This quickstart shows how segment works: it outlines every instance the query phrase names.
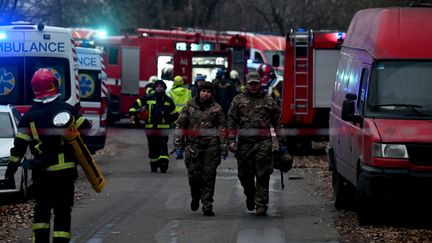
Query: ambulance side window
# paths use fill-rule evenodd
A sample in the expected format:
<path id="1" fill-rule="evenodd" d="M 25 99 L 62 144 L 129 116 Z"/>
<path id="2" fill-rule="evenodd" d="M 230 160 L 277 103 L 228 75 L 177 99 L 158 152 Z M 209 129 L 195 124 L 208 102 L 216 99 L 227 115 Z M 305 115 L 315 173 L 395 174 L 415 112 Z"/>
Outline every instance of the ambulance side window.
<path id="1" fill-rule="evenodd" d="M 117 65 L 118 63 L 118 53 L 119 49 L 115 47 L 110 47 L 109 50 L 109 64 L 113 65 Z"/>
<path id="2" fill-rule="evenodd" d="M 365 68 L 362 69 L 359 91 L 358 96 L 359 94 L 358 101 L 358 110 L 360 114 L 364 114 L 364 107 L 366 102 L 367 86 L 367 82 L 369 75 L 369 70 Z"/>

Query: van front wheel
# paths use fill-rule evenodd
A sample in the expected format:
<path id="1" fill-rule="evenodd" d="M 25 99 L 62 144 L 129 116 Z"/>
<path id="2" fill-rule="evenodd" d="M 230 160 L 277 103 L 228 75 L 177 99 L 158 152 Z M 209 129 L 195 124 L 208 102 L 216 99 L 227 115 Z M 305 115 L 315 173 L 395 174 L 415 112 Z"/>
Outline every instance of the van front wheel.
<path id="1" fill-rule="evenodd" d="M 369 225 L 375 222 L 378 213 L 377 206 L 379 205 L 374 205 L 374 198 L 371 192 L 371 186 L 369 182 L 364 174 L 360 173 L 357 184 L 356 197 L 357 218 L 358 218 L 360 225 Z"/>
<path id="2" fill-rule="evenodd" d="M 351 205 L 352 207 L 354 196 L 354 189 L 352 185 L 344 178 L 338 173 L 336 169 L 332 171 L 332 182 L 334 201 L 334 205 L 336 209 L 348 209 Z"/>

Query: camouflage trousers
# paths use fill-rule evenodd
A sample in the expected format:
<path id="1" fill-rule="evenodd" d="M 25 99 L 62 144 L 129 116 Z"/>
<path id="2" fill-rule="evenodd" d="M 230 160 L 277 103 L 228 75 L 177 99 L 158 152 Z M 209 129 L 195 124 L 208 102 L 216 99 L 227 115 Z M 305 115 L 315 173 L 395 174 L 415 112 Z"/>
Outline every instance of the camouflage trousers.
<path id="1" fill-rule="evenodd" d="M 270 138 L 262 141 L 252 142 L 243 142 L 239 141 L 237 155 L 236 153 L 238 168 L 238 176 L 244 190 L 244 194 L 248 197 L 254 197 L 256 207 L 263 207 L 267 209 L 267 207 L 269 200 L 269 186 L 270 176 L 273 172 L 272 153 L 272 142 Z"/>
<path id="2" fill-rule="evenodd" d="M 185 152 L 185 163 L 188 173 L 188 179 L 191 191 L 191 197 L 195 200 L 201 200 L 202 208 L 203 211 L 210 210 L 212 209 L 213 198 L 214 194 L 216 175 L 216 170 L 221 161 L 219 144 L 211 145 L 204 148 L 196 145 L 187 145 Z"/>

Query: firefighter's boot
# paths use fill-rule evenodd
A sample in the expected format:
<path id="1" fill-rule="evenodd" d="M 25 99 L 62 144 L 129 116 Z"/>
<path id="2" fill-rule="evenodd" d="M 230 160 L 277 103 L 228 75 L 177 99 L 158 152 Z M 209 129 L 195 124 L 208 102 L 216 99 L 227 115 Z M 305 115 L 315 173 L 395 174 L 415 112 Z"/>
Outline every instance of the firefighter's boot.
<path id="1" fill-rule="evenodd" d="M 39 243 L 51 242 L 50 241 L 50 229 L 48 228 L 36 228 L 34 227 L 38 225 L 34 223 L 33 228 L 32 242 Z"/>
<path id="2" fill-rule="evenodd" d="M 266 216 L 267 208 L 265 207 L 257 207 L 256 210 L 256 215 L 259 216 Z"/>
<path id="3" fill-rule="evenodd" d="M 163 158 L 159 160 L 160 166 L 160 172 L 162 173 L 166 173 L 168 169 L 168 165 L 169 161 L 168 159 Z"/>
<path id="4" fill-rule="evenodd" d="M 151 161 L 150 164 L 151 168 L 151 172 L 157 172 L 159 165 L 159 161 Z"/>

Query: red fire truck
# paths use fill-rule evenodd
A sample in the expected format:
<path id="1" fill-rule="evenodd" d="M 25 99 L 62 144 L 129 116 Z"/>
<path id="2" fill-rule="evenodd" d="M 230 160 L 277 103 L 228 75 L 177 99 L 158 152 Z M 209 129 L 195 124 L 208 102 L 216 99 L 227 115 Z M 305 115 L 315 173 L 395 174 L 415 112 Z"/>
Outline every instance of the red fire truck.
<path id="1" fill-rule="evenodd" d="M 317 31 L 293 30 L 287 35 L 286 42 L 284 72 L 284 78 L 282 92 L 282 121 L 287 130 L 287 139 L 290 146 L 294 152 L 298 152 L 300 147 L 304 152 L 310 149 L 313 141 L 322 141 L 328 139 L 328 126 L 332 87 L 335 80 L 336 72 L 340 54 L 341 45 L 345 37 L 345 33 L 334 31 Z M 274 65 L 278 65 L 276 60 Z"/>
<path id="2" fill-rule="evenodd" d="M 109 92 L 109 121 L 114 121 L 127 116 L 129 108 L 136 99 L 144 94 L 146 85 L 149 78 L 154 75 L 168 80 L 177 75 L 182 76 L 186 84 L 191 84 L 194 76 L 198 73 L 206 75 L 210 80 L 216 68 L 223 68 L 227 70 L 236 69 L 242 77 L 245 73 L 245 38 L 237 35 L 233 36 L 203 35 L 197 32 L 191 32 L 179 30 L 137 29 L 132 32 L 127 32 L 122 36 L 110 36 L 100 42 L 104 49 L 104 56 Z M 166 71 L 171 69 L 169 77 L 165 77 Z M 170 87 L 171 81 L 166 81 Z"/>

